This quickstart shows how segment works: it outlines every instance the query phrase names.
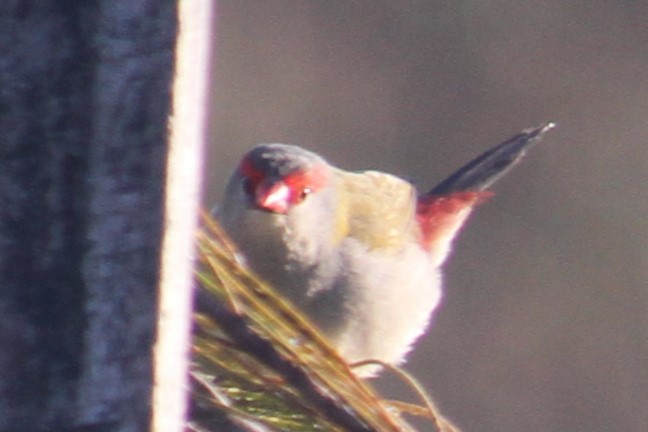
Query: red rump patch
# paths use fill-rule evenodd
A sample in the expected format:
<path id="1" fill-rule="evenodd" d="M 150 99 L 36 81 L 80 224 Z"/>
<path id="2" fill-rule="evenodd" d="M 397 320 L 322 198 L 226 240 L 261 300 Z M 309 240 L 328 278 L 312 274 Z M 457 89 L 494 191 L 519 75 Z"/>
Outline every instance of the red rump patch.
<path id="1" fill-rule="evenodd" d="M 461 227 L 473 207 L 491 197 L 493 193 L 489 191 L 463 191 L 439 196 L 424 196 L 419 198 L 416 211 L 416 217 L 422 233 L 422 243 L 426 250 L 430 251 L 433 247 L 436 241 L 443 241 L 448 238 L 451 239 Z"/>

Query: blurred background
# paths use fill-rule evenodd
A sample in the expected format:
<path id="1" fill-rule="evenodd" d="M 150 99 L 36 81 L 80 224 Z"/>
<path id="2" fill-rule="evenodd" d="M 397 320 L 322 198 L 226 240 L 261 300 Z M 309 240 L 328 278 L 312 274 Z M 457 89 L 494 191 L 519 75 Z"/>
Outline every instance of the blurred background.
<path id="1" fill-rule="evenodd" d="M 219 0 L 212 134 L 205 201 L 209 206 L 220 199 L 226 178 L 245 150 L 258 142 L 280 142 L 304 145 L 345 169 L 377 169 L 405 176 L 425 190 L 480 152 L 527 127 L 551 120 L 559 123 L 521 165 L 495 187 L 497 195 L 478 209 L 461 235 L 446 269 L 445 299 L 428 334 L 422 338 L 407 365 L 431 393 L 443 412 L 467 432 L 569 431 L 574 432 L 648 432 L 648 10 L 647 1 L 558 1 L 469 0 L 446 2 L 428 0 L 356 1 L 265 0 L 261 2 Z M 409 391 L 387 376 L 375 382 L 386 397 L 413 400 Z"/>

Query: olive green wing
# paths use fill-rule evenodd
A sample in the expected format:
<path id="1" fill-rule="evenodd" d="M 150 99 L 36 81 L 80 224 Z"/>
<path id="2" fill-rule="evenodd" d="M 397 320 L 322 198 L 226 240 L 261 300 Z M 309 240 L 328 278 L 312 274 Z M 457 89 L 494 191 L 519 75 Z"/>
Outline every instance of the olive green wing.
<path id="1" fill-rule="evenodd" d="M 417 233 L 415 219 L 416 191 L 410 183 L 396 176 L 375 171 L 368 171 L 355 173 L 339 171 L 341 195 L 342 199 L 341 232 L 345 232 L 347 236 L 355 238 L 366 244 L 370 248 L 398 248 Z"/>

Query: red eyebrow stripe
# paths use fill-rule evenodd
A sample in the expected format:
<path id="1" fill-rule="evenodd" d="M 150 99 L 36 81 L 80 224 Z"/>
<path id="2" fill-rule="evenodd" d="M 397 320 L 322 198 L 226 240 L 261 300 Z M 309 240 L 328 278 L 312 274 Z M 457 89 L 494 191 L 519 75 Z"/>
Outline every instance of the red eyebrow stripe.
<path id="1" fill-rule="evenodd" d="M 324 187 L 328 180 L 328 170 L 323 165 L 316 165 L 307 170 L 297 171 L 286 176 L 283 182 L 288 185 L 292 190 L 301 192 L 302 189 L 307 188 L 311 190 L 311 192 L 316 192 Z"/>
<path id="2" fill-rule="evenodd" d="M 242 175 L 249 179 L 254 183 L 256 183 L 264 178 L 265 176 L 263 172 L 254 166 L 248 155 L 242 159 L 239 166 L 239 170 L 241 171 Z"/>

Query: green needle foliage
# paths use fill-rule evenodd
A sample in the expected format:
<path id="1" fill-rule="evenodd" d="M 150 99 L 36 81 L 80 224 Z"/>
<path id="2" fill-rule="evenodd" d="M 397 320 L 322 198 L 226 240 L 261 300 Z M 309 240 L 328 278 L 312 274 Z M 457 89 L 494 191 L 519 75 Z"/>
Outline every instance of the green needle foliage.
<path id="1" fill-rule="evenodd" d="M 215 222 L 208 216 L 204 216 L 204 225 L 198 236 L 198 256 L 197 273 L 199 287 L 197 291 L 191 374 L 191 409 L 189 431 L 208 431 L 410 431 L 414 430 L 400 417 L 403 412 L 428 417 L 437 430 L 453 430 L 450 424 L 435 413 L 431 404 L 421 407 L 398 402 L 382 400 L 368 384 L 355 376 L 351 369 L 327 342 L 322 334 L 302 315 L 241 263 L 240 256 Z"/>

